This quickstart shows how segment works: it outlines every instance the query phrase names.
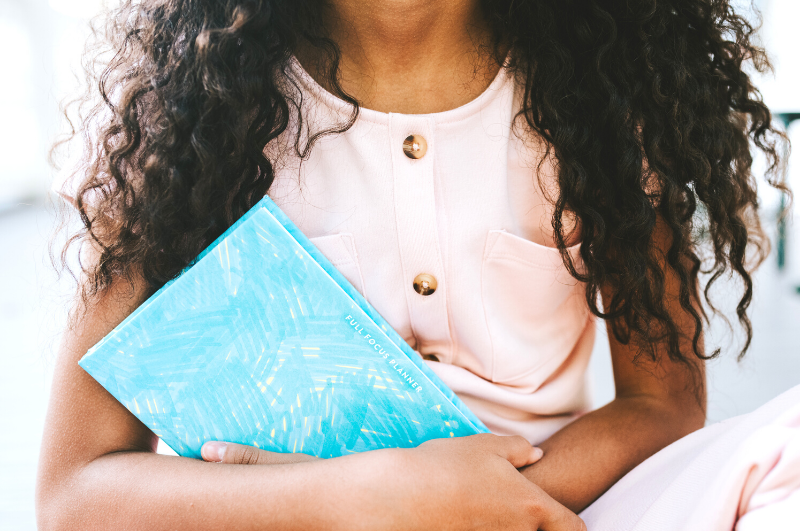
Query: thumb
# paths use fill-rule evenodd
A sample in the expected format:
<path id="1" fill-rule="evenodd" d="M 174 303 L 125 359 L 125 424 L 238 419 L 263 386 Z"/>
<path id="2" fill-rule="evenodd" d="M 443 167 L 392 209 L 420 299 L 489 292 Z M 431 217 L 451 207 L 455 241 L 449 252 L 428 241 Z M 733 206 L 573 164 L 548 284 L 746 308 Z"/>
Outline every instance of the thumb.
<path id="1" fill-rule="evenodd" d="M 540 460 L 543 456 L 543 452 L 540 448 L 532 446 L 528 440 L 520 436 L 506 436 L 486 435 L 487 439 L 493 447 L 494 452 L 499 456 L 507 460 L 516 468 L 521 468 L 532 464 Z"/>
<path id="2" fill-rule="evenodd" d="M 299 453 L 281 453 L 265 451 L 252 446 L 216 441 L 211 441 L 204 444 L 200 452 L 204 461 L 228 464 L 260 465 L 279 464 L 287 464 L 315 460 L 319 458 Z"/>

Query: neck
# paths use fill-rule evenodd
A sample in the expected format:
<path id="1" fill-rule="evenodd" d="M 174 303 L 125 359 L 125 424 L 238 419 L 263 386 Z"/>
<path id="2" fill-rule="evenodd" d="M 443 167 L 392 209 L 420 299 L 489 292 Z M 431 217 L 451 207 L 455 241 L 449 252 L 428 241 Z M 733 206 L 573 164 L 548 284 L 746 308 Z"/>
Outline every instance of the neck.
<path id="1" fill-rule="evenodd" d="M 346 93 L 356 98 L 363 107 L 385 112 L 420 114 L 445 111 L 469 102 L 486 89 L 500 68 L 491 49 L 492 38 L 491 31 L 483 17 L 477 0 L 329 0 L 326 27 L 327 34 L 339 47 L 341 54 L 338 77 L 339 84 Z M 322 52 L 306 44 L 294 52 L 304 68 L 327 90 L 333 89 L 325 80 Z"/>

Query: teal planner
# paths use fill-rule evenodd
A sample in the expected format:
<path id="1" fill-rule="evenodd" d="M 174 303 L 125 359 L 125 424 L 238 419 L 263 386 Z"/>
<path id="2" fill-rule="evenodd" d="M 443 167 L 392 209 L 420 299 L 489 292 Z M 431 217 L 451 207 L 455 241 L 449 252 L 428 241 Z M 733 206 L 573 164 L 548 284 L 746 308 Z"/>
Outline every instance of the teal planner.
<path id="1" fill-rule="evenodd" d="M 202 443 L 212 440 L 235 442 L 277 452 L 299 452 L 324 458 L 389 447 L 414 447 L 430 439 L 463 436 L 489 431 L 477 418 L 267 196 L 203 251 L 190 266 L 147 300 L 82 358 L 78 363 L 130 411 L 180 455 L 199 458 Z"/>

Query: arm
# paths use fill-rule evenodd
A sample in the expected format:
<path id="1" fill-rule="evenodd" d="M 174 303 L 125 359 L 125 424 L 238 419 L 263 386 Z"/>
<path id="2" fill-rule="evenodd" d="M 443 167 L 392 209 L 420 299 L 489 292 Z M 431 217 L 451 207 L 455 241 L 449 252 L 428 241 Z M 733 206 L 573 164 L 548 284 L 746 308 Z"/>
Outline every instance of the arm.
<path id="1" fill-rule="evenodd" d="M 37 485 L 37 520 L 41 530 L 142 529 L 244 530 L 269 529 L 466 529 L 473 525 L 489 529 L 509 523 L 553 531 L 580 530 L 580 520 L 518 474 L 517 468 L 534 462 L 540 456 L 521 438 L 484 435 L 453 441 L 432 441 L 412 450 L 382 450 L 338 458 L 262 466 L 237 466 L 155 454 L 157 438 L 76 364 L 82 355 L 145 299 L 145 291 L 137 286 L 131 291 L 125 282 L 116 282 L 107 294 L 92 302 L 65 336 L 59 355 L 42 446 Z"/>
<path id="2" fill-rule="evenodd" d="M 616 392 L 616 398 L 604 407 L 585 415 L 558 432 L 540 445 L 544 452 L 544 459 L 524 469 L 523 474 L 557 500 L 576 512 L 582 510 L 624 475 L 644 460 L 672 442 L 703 426 L 705 419 L 705 379 L 703 363 L 690 354 L 693 368 L 662 355 L 659 363 L 654 363 L 643 356 L 636 360 L 638 349 L 633 340 L 627 345 L 620 344 L 609 329 L 609 337 Z M 689 338 L 693 334 L 694 322 L 681 310 L 677 300 L 679 283 L 675 273 L 666 268 L 666 295 L 672 303 L 667 305 L 673 317 Z M 667 249 L 669 240 L 661 230 L 657 243 L 659 249 Z M 610 300 L 612 293 L 606 288 L 602 293 L 604 301 Z M 682 350 L 690 353 L 691 347 L 688 339 Z"/>

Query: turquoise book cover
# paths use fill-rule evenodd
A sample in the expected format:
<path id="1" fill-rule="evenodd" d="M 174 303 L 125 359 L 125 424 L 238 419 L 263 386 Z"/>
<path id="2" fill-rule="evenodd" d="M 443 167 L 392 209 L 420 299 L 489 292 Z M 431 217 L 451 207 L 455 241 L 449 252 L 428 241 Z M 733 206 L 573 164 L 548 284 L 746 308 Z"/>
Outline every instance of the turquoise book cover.
<path id="1" fill-rule="evenodd" d="M 464 436 L 488 431 L 476 416 L 448 389 L 409 346 L 267 196 L 206 249 L 181 274 L 148 299 L 81 359 L 80 365 L 179 455 L 199 458 L 201 445 L 208 440 L 235 442 L 277 452 L 299 452 L 323 458 L 388 447 L 414 447 L 430 439 Z"/>

